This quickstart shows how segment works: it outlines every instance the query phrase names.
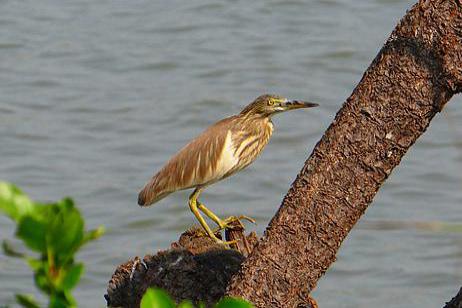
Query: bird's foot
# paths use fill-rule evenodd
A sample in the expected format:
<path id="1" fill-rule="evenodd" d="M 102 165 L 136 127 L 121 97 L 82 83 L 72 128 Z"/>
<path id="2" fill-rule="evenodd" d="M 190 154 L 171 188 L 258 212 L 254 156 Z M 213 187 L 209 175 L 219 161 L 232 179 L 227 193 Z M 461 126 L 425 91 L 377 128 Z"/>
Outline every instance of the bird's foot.
<path id="1" fill-rule="evenodd" d="M 215 231 L 218 231 L 226 229 L 233 229 L 237 227 L 233 223 L 237 222 L 239 227 L 243 229 L 244 229 L 244 226 L 241 220 L 246 220 L 250 222 L 255 224 L 256 222 L 253 218 L 243 215 L 239 216 L 231 216 L 225 219 L 218 222 L 219 226 Z"/>
<path id="2" fill-rule="evenodd" d="M 208 237 L 218 244 L 225 246 L 225 248 L 230 248 L 229 244 L 230 245 L 235 244 L 238 242 L 235 240 L 229 241 L 225 241 L 221 239 L 214 234 L 216 234 L 221 230 L 219 229 L 215 230 L 213 230 L 213 235 L 208 234 L 205 230 L 195 230 L 195 235 L 199 237 Z"/>
<path id="3" fill-rule="evenodd" d="M 216 237 L 214 238 L 213 238 L 217 244 L 219 244 L 225 246 L 225 248 L 230 248 L 230 245 L 238 243 L 237 242 L 237 240 L 228 241 L 224 241 Z"/>

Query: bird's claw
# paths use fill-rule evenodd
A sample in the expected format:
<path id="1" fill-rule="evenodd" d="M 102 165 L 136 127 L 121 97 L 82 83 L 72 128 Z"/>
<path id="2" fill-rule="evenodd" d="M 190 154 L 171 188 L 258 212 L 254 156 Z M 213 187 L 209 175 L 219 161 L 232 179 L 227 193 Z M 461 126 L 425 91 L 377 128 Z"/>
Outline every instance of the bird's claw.
<path id="1" fill-rule="evenodd" d="M 236 244 L 237 242 L 236 240 L 228 241 L 224 241 L 216 236 L 215 234 L 217 234 L 220 229 L 213 231 L 213 235 L 208 234 L 206 231 L 202 230 L 197 230 L 195 231 L 195 235 L 201 237 L 208 237 L 210 238 L 218 244 L 220 244 L 225 246 L 228 248 L 229 245 Z"/>
<path id="2" fill-rule="evenodd" d="M 223 245 L 227 248 L 229 248 L 229 245 L 235 244 L 239 241 L 236 240 L 226 241 L 221 240 L 217 238 L 213 239 L 215 240 L 217 244 L 219 244 Z"/>
<path id="3" fill-rule="evenodd" d="M 237 218 L 242 219 L 244 219 L 254 224 L 256 224 L 256 220 L 250 217 L 245 215 L 242 215 Z"/>
<path id="4" fill-rule="evenodd" d="M 226 229 L 234 229 L 237 227 L 232 224 L 235 222 L 237 222 L 240 227 L 244 228 L 244 226 L 241 221 L 242 220 L 246 220 L 250 222 L 255 224 L 256 222 L 253 218 L 243 215 L 239 216 L 231 216 L 221 221 L 220 220 L 219 227 L 217 230 L 218 231 Z"/>
<path id="5" fill-rule="evenodd" d="M 194 235 L 198 237 L 209 237 L 213 239 L 215 238 L 211 236 L 204 230 L 196 229 L 198 230 L 194 230 Z M 215 235 L 216 234 L 218 230 L 214 230 L 212 231 Z"/>
<path id="6" fill-rule="evenodd" d="M 252 223 L 256 223 L 256 221 L 250 217 L 243 215 L 238 216 L 231 216 L 223 220 L 216 218 L 214 220 L 219 226 L 211 231 L 207 226 L 203 226 L 204 230 L 196 229 L 194 231 L 195 235 L 199 237 L 208 237 L 215 241 L 218 244 L 224 245 L 226 248 L 230 248 L 230 245 L 237 244 L 238 240 L 224 241 L 216 236 L 221 233 L 221 231 L 226 229 L 231 230 L 235 230 L 237 229 L 244 230 L 244 226 L 241 220 L 246 220 Z"/>

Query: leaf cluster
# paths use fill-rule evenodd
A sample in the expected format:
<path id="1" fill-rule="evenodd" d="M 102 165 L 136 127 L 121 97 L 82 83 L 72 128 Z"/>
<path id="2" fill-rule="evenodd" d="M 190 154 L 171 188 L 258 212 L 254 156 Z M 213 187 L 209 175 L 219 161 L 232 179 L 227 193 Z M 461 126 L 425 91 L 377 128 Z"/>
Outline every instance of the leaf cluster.
<path id="1" fill-rule="evenodd" d="M 148 289 L 143 296 L 141 301 L 140 308 L 194 308 L 194 306 L 191 302 L 187 301 L 183 301 L 177 306 L 168 294 L 162 289 L 158 289 L 148 288 Z M 254 306 L 246 301 L 242 299 L 227 297 L 220 300 L 215 306 L 215 308 L 251 308 Z M 198 306 L 201 308 L 205 308 L 205 305 L 201 304 Z"/>
<path id="2" fill-rule="evenodd" d="M 23 241 L 26 247 L 35 252 L 35 256 L 17 252 L 7 241 L 3 241 L 3 249 L 6 254 L 13 257 L 19 257 L 25 259 L 34 272 L 35 285 L 50 298 L 49 307 L 72 307 L 78 305 L 70 292 L 77 285 L 84 270 L 84 263 L 77 263 L 74 259 L 76 253 L 84 244 L 101 236 L 104 232 L 103 226 L 91 231 L 84 231 L 84 221 L 72 199 L 66 198 L 55 203 L 43 204 L 34 202 L 12 183 L 0 182 L 0 211 L 12 219 L 16 224 L 16 236 Z M 40 307 L 31 296 L 23 295 L 16 295 L 18 303 L 25 307 Z"/>

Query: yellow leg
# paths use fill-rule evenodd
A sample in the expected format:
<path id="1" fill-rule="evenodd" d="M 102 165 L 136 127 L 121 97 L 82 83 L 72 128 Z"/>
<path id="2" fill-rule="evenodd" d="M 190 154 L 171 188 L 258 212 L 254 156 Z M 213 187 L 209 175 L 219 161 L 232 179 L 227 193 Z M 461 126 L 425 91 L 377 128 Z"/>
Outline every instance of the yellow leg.
<path id="1" fill-rule="evenodd" d="M 222 230 L 230 226 L 228 225 L 235 221 L 239 221 L 239 223 L 241 219 L 245 219 L 255 224 L 255 220 L 249 217 L 242 215 L 238 217 L 234 216 L 231 216 L 223 220 L 221 219 L 204 205 L 198 201 L 198 207 L 202 212 L 216 223 L 219 227 L 216 231 Z"/>
<path id="2" fill-rule="evenodd" d="M 198 210 L 198 203 L 200 204 L 197 199 L 202 189 L 200 188 L 196 188 L 194 192 L 190 195 L 189 200 L 189 205 L 191 210 L 201 225 L 204 229 L 208 236 L 217 242 L 226 245 L 235 243 L 235 241 L 231 241 L 229 242 L 223 241 L 217 238 L 214 233 L 207 224 L 204 218 L 203 218 Z M 218 218 L 215 214 L 214 217 Z"/>
<path id="3" fill-rule="evenodd" d="M 198 201 L 198 206 L 199 210 L 200 210 L 207 216 L 211 219 L 221 227 L 222 227 L 223 221 L 215 214 L 205 206 L 205 205 Z"/>

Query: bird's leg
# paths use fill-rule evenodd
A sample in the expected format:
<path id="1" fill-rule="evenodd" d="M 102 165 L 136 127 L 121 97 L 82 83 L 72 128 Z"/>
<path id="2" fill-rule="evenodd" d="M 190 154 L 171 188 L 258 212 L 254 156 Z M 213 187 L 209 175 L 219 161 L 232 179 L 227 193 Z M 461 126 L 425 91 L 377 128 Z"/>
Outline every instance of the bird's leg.
<path id="1" fill-rule="evenodd" d="M 215 214 L 205 206 L 205 205 L 198 201 L 198 208 L 207 216 L 217 224 L 220 226 L 220 230 L 225 228 L 223 227 L 225 227 L 222 220 Z"/>
<path id="2" fill-rule="evenodd" d="M 207 224 L 205 220 L 201 215 L 198 209 L 198 203 L 200 204 L 197 199 L 201 191 L 201 188 L 196 188 L 194 192 L 190 195 L 189 200 L 189 205 L 191 210 L 201 225 L 204 229 L 208 236 L 214 240 L 218 243 L 224 244 L 226 245 L 235 243 L 235 241 L 223 241 L 216 237 L 214 233 Z M 217 219 L 216 215 L 215 216 Z"/>
<path id="3" fill-rule="evenodd" d="M 198 202 L 197 199 L 201 191 L 202 190 L 198 188 L 194 190 L 194 192 L 190 195 L 189 200 L 189 206 L 192 212 L 195 216 L 203 228 L 206 232 L 208 236 L 214 239 L 216 238 L 216 237 L 210 228 L 207 224 L 204 218 L 203 218 L 198 210 L 197 205 Z"/>
<path id="4" fill-rule="evenodd" d="M 239 220 L 243 219 L 247 220 L 255 224 L 255 220 L 249 217 L 243 215 L 238 217 L 234 216 L 229 217 L 223 220 L 221 219 L 204 205 L 198 201 L 198 207 L 202 212 L 216 223 L 219 227 L 218 229 L 213 230 L 214 232 L 222 230 L 228 228 L 232 229 L 232 225 L 231 227 L 232 222 L 237 221 L 242 225 L 241 221 Z"/>

